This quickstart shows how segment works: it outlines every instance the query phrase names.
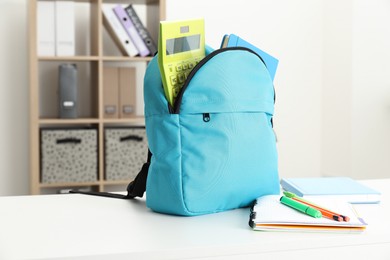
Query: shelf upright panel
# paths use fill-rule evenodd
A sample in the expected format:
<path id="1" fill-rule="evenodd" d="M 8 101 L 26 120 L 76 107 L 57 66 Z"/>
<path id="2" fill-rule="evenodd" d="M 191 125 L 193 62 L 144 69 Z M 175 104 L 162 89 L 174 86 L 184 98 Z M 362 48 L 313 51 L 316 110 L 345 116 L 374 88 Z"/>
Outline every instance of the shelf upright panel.
<path id="1" fill-rule="evenodd" d="M 91 43 L 90 41 L 91 47 L 91 52 L 94 57 L 96 55 L 99 56 L 101 55 L 101 40 L 100 42 L 101 28 L 100 24 L 101 22 L 101 11 L 100 13 L 101 7 L 101 0 L 94 0 L 90 2 L 90 11 L 91 19 L 90 17 L 91 23 L 90 23 Z"/>
<path id="2" fill-rule="evenodd" d="M 102 183 L 104 179 L 104 132 L 103 111 L 104 107 L 103 106 L 103 43 L 102 39 L 103 29 L 103 16 L 102 12 L 103 0 L 98 0 L 98 10 L 97 15 L 96 25 L 98 29 L 96 37 L 96 41 L 99 43 L 98 48 L 98 54 L 99 58 L 98 65 L 98 83 L 97 81 L 98 89 L 98 96 L 97 100 L 98 104 L 98 116 L 99 120 L 98 129 L 98 180 L 99 184 L 98 189 L 100 191 L 104 191 L 104 186 Z"/>
<path id="3" fill-rule="evenodd" d="M 103 77 L 102 60 L 100 59 L 98 63 L 98 75 L 99 73 L 98 80 L 98 116 L 99 120 L 98 129 L 98 171 L 99 191 L 103 191 L 104 187 L 103 189 L 102 181 L 104 178 L 104 132 L 103 111 L 103 86 L 102 88 Z"/>
<path id="4" fill-rule="evenodd" d="M 39 157 L 39 111 L 38 78 L 38 68 L 37 45 L 37 2 L 35 1 L 28 1 L 29 7 L 29 43 L 29 66 L 30 106 L 30 148 L 29 146 L 30 156 L 29 166 L 30 172 L 30 194 L 40 194 L 39 183 L 39 171 L 40 167 L 39 162 L 40 162 Z"/>
<path id="5" fill-rule="evenodd" d="M 160 0 L 159 3 L 159 9 L 160 11 L 159 10 L 160 21 L 166 20 L 166 0 Z"/>

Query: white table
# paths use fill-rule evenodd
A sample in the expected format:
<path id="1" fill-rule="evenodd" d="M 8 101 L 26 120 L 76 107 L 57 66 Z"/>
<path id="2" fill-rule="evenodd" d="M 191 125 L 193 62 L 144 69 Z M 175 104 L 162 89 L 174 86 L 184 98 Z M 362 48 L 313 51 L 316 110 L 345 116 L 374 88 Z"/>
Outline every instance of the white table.
<path id="1" fill-rule="evenodd" d="M 101 259 L 229 259 L 327 259 L 390 259 L 390 179 L 383 180 L 369 180 L 362 182 L 382 192 L 383 196 L 381 204 L 369 204 L 355 206 L 360 214 L 369 224 L 367 230 L 362 234 L 297 233 L 287 232 L 255 232 L 248 227 L 249 209 L 241 209 L 215 214 L 196 217 L 184 217 L 172 216 L 155 213 L 146 208 L 144 200 L 123 200 L 76 194 L 4 197 L 0 197 L 0 259 L 78 259 L 82 260 Z"/>

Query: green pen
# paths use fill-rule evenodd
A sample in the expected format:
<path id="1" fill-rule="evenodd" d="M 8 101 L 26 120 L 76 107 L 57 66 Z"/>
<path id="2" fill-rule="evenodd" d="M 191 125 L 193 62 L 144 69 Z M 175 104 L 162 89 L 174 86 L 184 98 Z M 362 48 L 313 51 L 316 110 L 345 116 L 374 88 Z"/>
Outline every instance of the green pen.
<path id="1" fill-rule="evenodd" d="M 283 196 L 280 198 L 280 202 L 288 206 L 304 213 L 315 218 L 321 218 L 322 216 L 321 212 L 307 205 L 294 200 L 285 196 Z"/>
<path id="2" fill-rule="evenodd" d="M 291 198 L 298 197 L 301 198 L 299 196 L 294 193 L 287 191 L 283 191 L 283 193 L 286 197 Z"/>

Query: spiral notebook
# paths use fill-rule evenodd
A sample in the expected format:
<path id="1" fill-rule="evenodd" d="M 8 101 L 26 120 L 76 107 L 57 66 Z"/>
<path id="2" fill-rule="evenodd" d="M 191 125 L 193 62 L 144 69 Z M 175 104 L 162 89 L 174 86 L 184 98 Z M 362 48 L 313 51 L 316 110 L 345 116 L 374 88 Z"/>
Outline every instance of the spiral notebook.
<path id="1" fill-rule="evenodd" d="M 351 204 L 343 201 L 325 200 L 326 199 L 313 200 L 313 202 L 335 212 L 342 214 L 350 218 L 349 222 L 331 220 L 326 218 L 314 218 L 284 205 L 280 201 L 280 195 L 266 195 L 257 199 L 251 210 L 249 224 L 254 230 L 263 231 L 284 231 L 307 232 L 330 232 L 353 233 L 361 233 L 366 229 L 367 223 L 358 214 Z"/>

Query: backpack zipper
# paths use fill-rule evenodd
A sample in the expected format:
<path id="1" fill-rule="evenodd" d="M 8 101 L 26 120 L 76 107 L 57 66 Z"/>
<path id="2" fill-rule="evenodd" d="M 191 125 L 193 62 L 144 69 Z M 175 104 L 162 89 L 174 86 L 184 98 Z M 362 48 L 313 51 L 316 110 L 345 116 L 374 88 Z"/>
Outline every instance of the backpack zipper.
<path id="1" fill-rule="evenodd" d="M 209 122 L 210 120 L 210 114 L 208 113 L 203 113 L 203 121 L 205 122 Z"/>
<path id="2" fill-rule="evenodd" d="M 189 83 L 197 71 L 205 64 L 211 59 L 215 56 L 221 53 L 226 51 L 237 50 L 243 50 L 248 51 L 254 54 L 260 58 L 262 62 L 266 65 L 263 59 L 257 53 L 250 49 L 245 47 L 228 47 L 226 48 L 218 49 L 214 51 L 201 60 L 191 71 L 186 80 L 183 86 L 180 90 L 175 100 L 173 108 L 169 106 L 169 109 L 170 113 L 175 114 L 179 114 L 183 94 Z M 204 113 L 207 114 L 209 113 Z"/>

